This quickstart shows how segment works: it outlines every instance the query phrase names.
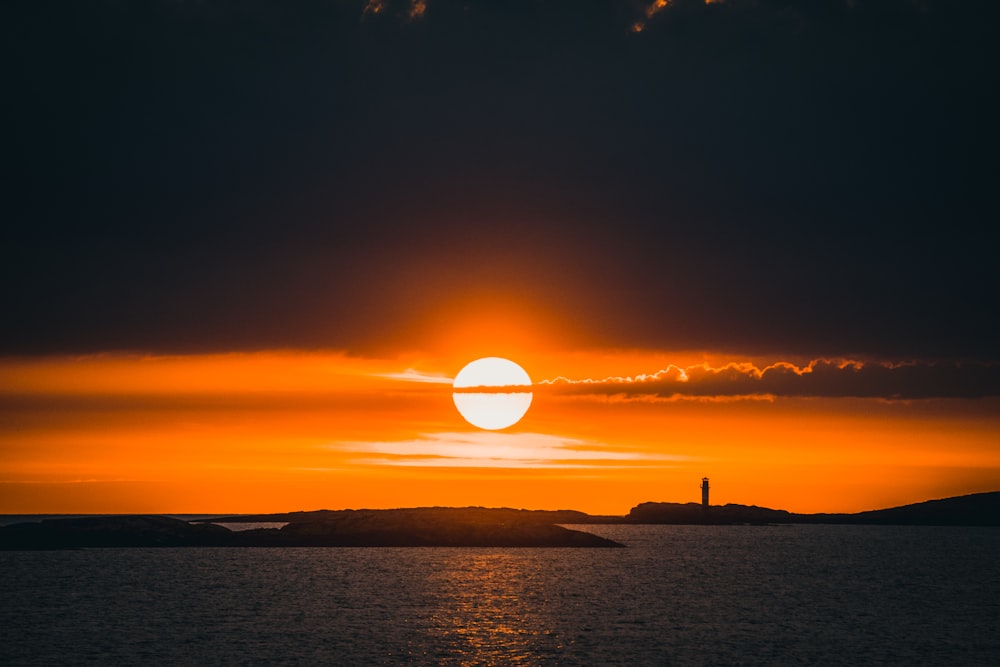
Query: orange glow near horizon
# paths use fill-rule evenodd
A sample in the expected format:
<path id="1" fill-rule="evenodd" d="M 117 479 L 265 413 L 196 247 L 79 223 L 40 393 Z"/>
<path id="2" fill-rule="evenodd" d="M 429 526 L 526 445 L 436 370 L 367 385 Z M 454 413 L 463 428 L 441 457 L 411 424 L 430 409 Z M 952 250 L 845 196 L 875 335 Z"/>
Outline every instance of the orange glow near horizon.
<path id="1" fill-rule="evenodd" d="M 644 501 L 697 502 L 701 477 L 712 478 L 712 504 L 745 503 L 805 512 L 857 511 L 1000 488 L 999 399 L 933 399 L 913 401 L 818 398 L 646 400 L 536 392 L 534 405 L 521 422 L 501 432 L 484 432 L 465 423 L 452 404 L 450 380 L 472 356 L 415 354 L 388 359 L 366 359 L 335 352 L 270 352 L 175 356 L 104 355 L 0 360 L 0 513 L 229 513 L 440 505 L 503 506 L 622 514 Z M 716 354 L 594 350 L 565 353 L 539 352 L 512 357 L 537 381 L 558 376 L 601 377 L 654 372 L 672 363 L 686 365 L 735 361 Z"/>

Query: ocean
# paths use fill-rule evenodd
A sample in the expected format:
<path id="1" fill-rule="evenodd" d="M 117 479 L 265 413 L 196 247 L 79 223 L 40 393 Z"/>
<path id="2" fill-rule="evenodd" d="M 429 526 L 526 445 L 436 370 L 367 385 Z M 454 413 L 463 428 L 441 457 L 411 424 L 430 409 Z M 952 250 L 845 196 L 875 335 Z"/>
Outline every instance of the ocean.
<path id="1" fill-rule="evenodd" d="M 1000 665 L 1000 528 L 850 526 L 597 526 L 576 527 L 623 542 L 628 549 L 352 548 L 210 548 L 0 552 L 0 665 L 129 664 L 243 665 L 247 664 L 356 665 L 856 665 L 861 664 Z"/>

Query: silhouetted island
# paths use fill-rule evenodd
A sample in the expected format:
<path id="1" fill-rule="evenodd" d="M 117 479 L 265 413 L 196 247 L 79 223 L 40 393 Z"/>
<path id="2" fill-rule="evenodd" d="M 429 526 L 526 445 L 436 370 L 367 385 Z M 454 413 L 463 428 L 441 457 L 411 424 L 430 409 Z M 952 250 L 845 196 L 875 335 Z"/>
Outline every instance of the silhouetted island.
<path id="1" fill-rule="evenodd" d="M 15 524 L 0 528 L 0 549 L 52 549 L 106 547 L 406 547 L 429 546 L 466 547 L 622 547 L 619 543 L 588 533 L 565 528 L 537 513 L 477 508 L 419 508 L 391 510 L 355 510 L 230 517 L 190 522 L 163 516 L 103 516 L 56 519 Z M 282 528 L 260 528 L 232 531 L 216 523 L 245 522 L 286 522 Z"/>
<path id="2" fill-rule="evenodd" d="M 892 508 L 853 513 L 831 514 L 802 514 L 752 505 L 731 504 L 706 506 L 696 503 L 675 503 L 647 502 L 634 507 L 626 517 L 627 523 L 650 524 L 692 524 L 715 525 L 740 524 L 840 524 L 863 525 L 926 525 L 949 526 L 1000 526 L 1000 492 L 989 492 L 929 501 Z"/>
<path id="3" fill-rule="evenodd" d="M 400 547 L 431 546 L 466 547 L 622 547 L 619 543 L 589 533 L 570 529 L 559 524 L 684 524 L 725 525 L 806 524 L 1000 526 L 1000 491 L 930 501 L 898 507 L 850 514 L 797 514 L 763 507 L 732 504 L 717 506 L 688 503 L 647 502 L 636 506 L 625 516 L 590 515 L 572 510 L 524 510 L 480 507 L 452 508 L 442 507 L 381 510 L 325 510 L 271 514 L 224 516 L 188 521 L 162 516 L 97 516 L 29 521 L 0 527 L 0 549 L 59 549 L 105 547 Z M 285 523 L 283 527 L 232 531 L 219 523 Z"/>

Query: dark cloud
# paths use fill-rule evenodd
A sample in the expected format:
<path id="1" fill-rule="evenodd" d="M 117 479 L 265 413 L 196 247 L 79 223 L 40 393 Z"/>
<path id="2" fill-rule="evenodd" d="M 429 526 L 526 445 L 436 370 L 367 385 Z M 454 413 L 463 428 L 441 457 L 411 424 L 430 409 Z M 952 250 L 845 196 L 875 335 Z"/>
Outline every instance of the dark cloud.
<path id="1" fill-rule="evenodd" d="M 682 397 L 805 397 L 910 399 L 947 398 L 979 398 L 1000 396 L 1000 364 L 910 362 L 904 363 L 866 362 L 838 360 L 815 360 L 803 366 L 782 362 L 762 367 L 749 363 L 712 367 L 707 364 L 683 368 L 671 367 L 646 376 L 621 378 L 583 379 L 560 378 L 539 383 L 535 389 L 566 394 L 669 398 Z"/>
<path id="2" fill-rule="evenodd" d="M 182 351 L 314 346 L 362 350 L 421 339 L 429 313 L 454 313 L 460 304 L 522 301 L 595 344 L 804 354 L 995 359 L 998 281 L 992 231 L 997 216 L 992 173 L 997 148 L 997 5 L 991 2 L 759 0 L 707 4 L 677 0 L 650 14 L 648 2 L 548 0 L 388 2 L 376 17 L 363 0 L 118 1 L 16 0 L 0 8 L 4 93 L 4 220 L 0 249 L 0 353 L 27 353 L 132 349 Z"/>

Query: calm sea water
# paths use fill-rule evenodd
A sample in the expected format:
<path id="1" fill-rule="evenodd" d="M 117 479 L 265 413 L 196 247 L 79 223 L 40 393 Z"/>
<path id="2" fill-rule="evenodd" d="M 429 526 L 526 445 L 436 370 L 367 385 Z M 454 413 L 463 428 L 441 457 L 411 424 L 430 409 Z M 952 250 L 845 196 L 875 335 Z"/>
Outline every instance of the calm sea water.
<path id="1" fill-rule="evenodd" d="M 625 542 L 629 549 L 468 549 L 464 548 L 364 549 L 120 549 L 55 552 L 0 552 L 0 664 L 93 664 L 578 665 L 754 664 L 1000 664 L 1000 530 L 967 528 L 808 526 L 783 527 L 589 526 L 581 528 Z"/>

